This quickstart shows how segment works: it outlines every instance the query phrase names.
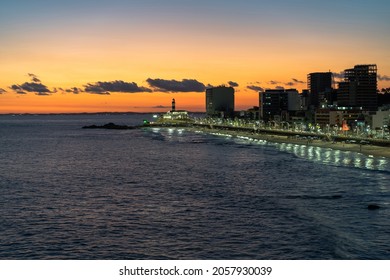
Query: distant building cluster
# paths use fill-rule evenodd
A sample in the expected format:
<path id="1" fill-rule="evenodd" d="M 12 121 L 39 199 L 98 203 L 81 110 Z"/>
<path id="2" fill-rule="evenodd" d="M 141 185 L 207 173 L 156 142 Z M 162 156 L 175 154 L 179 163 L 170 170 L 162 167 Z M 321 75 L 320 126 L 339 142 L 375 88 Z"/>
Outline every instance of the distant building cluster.
<path id="1" fill-rule="evenodd" d="M 282 124 L 306 127 L 327 128 L 358 131 L 377 130 L 388 131 L 390 126 L 390 99 L 386 106 L 379 106 L 384 102 L 379 102 L 379 97 L 386 96 L 377 90 L 377 67 L 374 63 L 366 65 L 356 65 L 352 68 L 344 70 L 342 80 L 335 83 L 335 75 L 331 72 L 316 72 L 307 74 L 307 88 L 299 92 L 295 89 L 269 89 L 259 92 L 259 105 L 245 111 L 235 112 L 235 92 L 233 87 L 222 86 L 206 88 L 205 95 L 206 115 L 211 118 L 234 119 L 245 119 L 264 123 Z M 161 116 L 165 120 L 184 120 L 189 118 L 187 110 L 176 110 L 175 99 L 173 99 L 171 110 Z"/>
<path id="2" fill-rule="evenodd" d="M 235 118 L 249 118 L 267 123 L 272 122 L 305 123 L 322 127 L 337 126 L 344 129 L 379 129 L 388 128 L 390 124 L 390 108 L 379 107 L 378 100 L 377 77 L 377 67 L 374 63 L 366 65 L 357 65 L 350 69 L 344 70 L 342 80 L 336 83 L 332 72 L 316 72 L 307 74 L 307 88 L 300 93 L 295 89 L 268 89 L 259 93 L 259 106 L 247 111 L 234 112 L 234 88 L 221 86 L 206 89 L 206 114 L 210 117 Z"/>
<path id="3" fill-rule="evenodd" d="M 283 121 L 292 122 L 311 123 L 321 127 L 330 126 L 338 126 L 347 129 L 381 129 L 389 127 L 390 115 L 390 111 L 378 107 L 377 68 L 376 64 L 370 64 L 366 65 L 357 65 L 350 69 L 344 70 L 344 75 L 343 80 L 337 83 L 336 88 L 332 72 L 323 72 L 311 73 L 307 75 L 307 89 L 298 94 L 295 89 L 281 90 L 267 90 L 259 93 L 259 103 L 260 119 L 264 121 Z"/>

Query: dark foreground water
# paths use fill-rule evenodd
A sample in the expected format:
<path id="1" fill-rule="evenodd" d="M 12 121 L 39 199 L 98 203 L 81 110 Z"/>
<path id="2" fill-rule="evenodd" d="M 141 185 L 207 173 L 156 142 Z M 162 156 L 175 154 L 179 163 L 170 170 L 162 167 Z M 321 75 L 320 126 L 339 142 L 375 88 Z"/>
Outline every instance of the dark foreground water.
<path id="1" fill-rule="evenodd" d="M 181 129 L 85 130 L 80 126 L 112 122 L 123 124 L 139 124 L 145 115 L 76 115 L 72 116 L 0 116 L 0 259 L 390 259 L 390 162 L 383 158 L 372 158 L 357 154 L 289 144 L 276 144 L 186 131 Z M 367 210 L 369 203 L 381 206 L 378 210 Z"/>

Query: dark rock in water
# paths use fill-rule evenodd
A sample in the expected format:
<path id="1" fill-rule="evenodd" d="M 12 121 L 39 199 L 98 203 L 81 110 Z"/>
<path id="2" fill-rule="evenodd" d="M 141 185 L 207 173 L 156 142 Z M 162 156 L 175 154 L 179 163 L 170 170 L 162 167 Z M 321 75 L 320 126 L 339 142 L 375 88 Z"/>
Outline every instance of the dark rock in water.
<path id="1" fill-rule="evenodd" d="M 121 125 L 117 125 L 113 123 L 107 123 L 107 124 L 100 126 L 95 125 L 85 126 L 81 128 L 88 129 L 134 129 L 137 127 L 133 126 Z"/>
<path id="2" fill-rule="evenodd" d="M 88 126 L 84 126 L 81 128 L 86 129 L 92 129 L 99 128 L 99 127 L 95 125 L 92 125 Z"/>
<path id="3" fill-rule="evenodd" d="M 109 123 L 104 125 L 103 124 L 103 128 L 108 129 L 130 129 L 135 127 L 131 127 L 124 125 L 117 125 L 113 123 Z"/>
<path id="4" fill-rule="evenodd" d="M 376 210 L 380 208 L 380 206 L 373 204 L 371 204 L 367 206 L 367 209 L 370 210 Z"/>

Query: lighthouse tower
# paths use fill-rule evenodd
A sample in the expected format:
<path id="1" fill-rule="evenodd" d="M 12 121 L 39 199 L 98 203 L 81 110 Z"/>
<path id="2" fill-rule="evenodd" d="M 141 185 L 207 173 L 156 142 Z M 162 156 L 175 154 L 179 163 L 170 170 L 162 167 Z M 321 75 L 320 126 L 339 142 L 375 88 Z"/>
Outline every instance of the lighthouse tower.
<path id="1" fill-rule="evenodd" d="M 172 107 L 171 112 L 175 112 L 175 99 L 172 99 Z"/>
<path id="2" fill-rule="evenodd" d="M 171 110 L 166 113 L 162 115 L 162 118 L 168 120 L 185 120 L 189 119 L 188 112 L 184 110 L 176 110 L 176 105 L 174 97 L 172 100 L 172 105 Z"/>

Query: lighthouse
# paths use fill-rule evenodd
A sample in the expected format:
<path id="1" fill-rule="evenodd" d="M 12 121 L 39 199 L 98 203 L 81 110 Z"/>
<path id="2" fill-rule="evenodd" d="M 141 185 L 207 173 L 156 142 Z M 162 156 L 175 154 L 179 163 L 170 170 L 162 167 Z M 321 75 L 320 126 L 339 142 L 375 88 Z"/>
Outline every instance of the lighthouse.
<path id="1" fill-rule="evenodd" d="M 172 99 L 172 107 L 171 112 L 175 112 L 175 99 Z"/>
<path id="2" fill-rule="evenodd" d="M 189 119 L 188 112 L 184 110 L 176 110 L 176 105 L 174 97 L 172 100 L 172 105 L 171 110 L 166 113 L 162 115 L 162 118 L 168 120 L 185 120 Z"/>

